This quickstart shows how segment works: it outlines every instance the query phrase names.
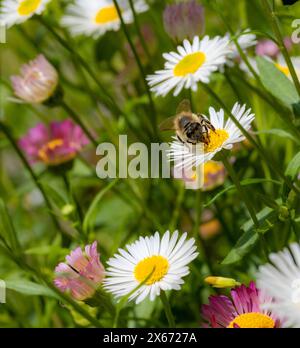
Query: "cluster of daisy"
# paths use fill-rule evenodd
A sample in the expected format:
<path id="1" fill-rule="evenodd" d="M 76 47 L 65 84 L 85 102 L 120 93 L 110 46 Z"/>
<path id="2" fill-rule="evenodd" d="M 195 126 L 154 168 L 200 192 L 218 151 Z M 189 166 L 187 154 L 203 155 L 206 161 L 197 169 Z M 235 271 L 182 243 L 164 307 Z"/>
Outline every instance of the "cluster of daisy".
<path id="1" fill-rule="evenodd" d="M 135 242 L 128 245 L 108 260 L 106 271 L 100 260 L 100 255 L 97 251 L 97 242 L 86 246 L 84 251 L 80 248 L 75 249 L 66 257 L 66 261 L 59 264 L 55 270 L 55 285 L 63 292 L 68 292 L 75 300 L 84 301 L 94 296 L 100 285 L 105 290 L 111 293 L 118 299 L 129 295 L 129 302 L 134 300 L 137 304 L 149 297 L 152 302 L 162 291 L 173 290 L 180 290 L 184 282 L 183 278 L 188 275 L 190 271 L 188 266 L 198 255 L 194 238 L 188 239 L 185 232 L 180 238 L 177 230 L 172 234 L 168 231 L 161 237 L 157 231 L 152 237 L 141 237 Z M 236 285 L 231 291 L 231 297 L 220 295 L 209 296 L 208 303 L 202 306 L 203 326 L 215 328 L 260 328 L 299 327 L 300 323 L 299 309 L 300 301 L 300 244 L 294 243 L 281 252 L 269 255 L 272 263 L 261 266 L 257 272 L 258 288 L 253 281 L 248 286 L 240 285 L 232 279 L 219 277 L 208 277 L 207 281 L 217 287 Z"/>
<path id="2" fill-rule="evenodd" d="M 70 30 L 71 34 L 75 36 L 80 35 L 86 35 L 96 38 L 108 31 L 114 30 L 115 31 L 119 29 L 121 24 L 118 12 L 112 0 L 77 0 L 66 8 L 66 13 L 61 20 L 62 25 Z M 44 11 L 51 0 L 3 0 L 0 9 L 0 19 L 3 24 L 9 27 L 23 22 L 35 15 L 41 15 Z M 131 23 L 133 20 L 133 13 L 128 0 L 117 0 L 125 23 Z M 148 6 L 144 0 L 138 0 L 134 2 L 134 9 L 136 13 L 141 13 L 148 10 Z"/>

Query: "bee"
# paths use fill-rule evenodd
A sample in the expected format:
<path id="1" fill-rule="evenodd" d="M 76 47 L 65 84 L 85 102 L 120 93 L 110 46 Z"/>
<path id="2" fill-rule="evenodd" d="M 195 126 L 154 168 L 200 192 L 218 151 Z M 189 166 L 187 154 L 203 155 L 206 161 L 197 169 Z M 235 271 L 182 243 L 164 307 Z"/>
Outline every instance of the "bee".
<path id="1" fill-rule="evenodd" d="M 189 143 L 195 145 L 200 142 L 208 145 L 210 140 L 209 133 L 210 130 L 215 131 L 215 129 L 208 119 L 206 119 L 204 115 L 198 113 L 196 114 L 191 111 L 191 106 L 189 100 L 185 99 L 178 106 L 176 115 L 167 119 L 161 123 L 160 127 L 160 131 L 175 130 L 178 140 L 184 143 Z"/>

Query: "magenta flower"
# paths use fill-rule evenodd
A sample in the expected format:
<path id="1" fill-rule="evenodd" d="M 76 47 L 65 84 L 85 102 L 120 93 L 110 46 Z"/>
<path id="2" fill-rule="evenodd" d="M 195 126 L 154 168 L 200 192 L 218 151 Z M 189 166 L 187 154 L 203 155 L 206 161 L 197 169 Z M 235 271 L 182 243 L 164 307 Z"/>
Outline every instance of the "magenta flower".
<path id="1" fill-rule="evenodd" d="M 270 298 L 266 295 L 262 295 L 261 293 L 256 287 L 255 283 L 251 282 L 249 286 L 241 285 L 231 290 L 231 298 L 223 295 L 213 296 L 209 296 L 209 305 L 202 305 L 202 313 L 204 320 L 208 323 L 206 326 L 214 328 L 272 328 L 279 327 L 279 322 L 270 311 L 263 309 L 263 303 L 270 303 Z"/>
<path id="2" fill-rule="evenodd" d="M 192 39 L 196 36 L 202 35 L 204 30 L 204 10 L 203 6 L 199 5 L 195 0 L 190 0 L 190 1 L 169 5 L 165 9 L 163 15 L 165 29 L 169 36 L 175 40 L 179 41 L 183 41 L 185 39 Z"/>
<path id="3" fill-rule="evenodd" d="M 74 124 L 72 120 L 68 119 L 63 121 L 51 122 L 48 127 L 44 124 L 39 124 L 29 130 L 28 134 L 19 140 L 19 145 L 25 152 L 28 158 L 31 163 L 42 162 L 48 166 L 55 166 L 72 160 L 83 147 L 89 143 L 89 141 L 79 126 Z"/>
<path id="4" fill-rule="evenodd" d="M 279 54 L 280 50 L 277 44 L 273 41 L 268 39 L 263 39 L 265 40 L 260 40 L 256 46 L 256 54 L 262 56 L 268 56 L 272 58 L 276 58 Z M 284 40 L 285 47 L 289 50 L 291 50 L 292 46 L 292 42 L 290 38 L 286 37 Z"/>
<path id="5" fill-rule="evenodd" d="M 80 247 L 77 248 L 68 255 L 65 263 L 60 263 L 55 269 L 56 276 L 54 282 L 55 286 L 61 291 L 64 292 L 68 291 L 74 299 L 81 301 L 92 297 L 104 278 L 105 270 L 100 260 L 100 255 L 97 251 L 97 243 L 96 241 L 91 245 L 87 245 L 84 253 Z"/>
<path id="6" fill-rule="evenodd" d="M 48 100 L 55 92 L 57 88 L 58 84 L 58 74 L 56 70 L 47 60 L 43 55 L 39 55 L 37 58 L 22 66 L 21 69 L 21 76 L 12 76 L 11 79 L 15 95 L 25 102 L 32 103 L 42 103 Z"/>

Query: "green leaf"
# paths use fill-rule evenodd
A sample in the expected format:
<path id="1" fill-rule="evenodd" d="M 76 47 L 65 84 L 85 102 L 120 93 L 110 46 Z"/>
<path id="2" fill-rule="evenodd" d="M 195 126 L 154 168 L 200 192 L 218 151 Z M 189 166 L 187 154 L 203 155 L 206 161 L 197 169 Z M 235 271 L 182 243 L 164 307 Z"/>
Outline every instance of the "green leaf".
<path id="1" fill-rule="evenodd" d="M 98 206 L 100 202 L 103 197 L 119 180 L 118 178 L 112 181 L 98 193 L 92 202 L 87 212 L 86 213 L 83 223 L 83 229 L 86 233 L 87 232 L 90 226 L 93 225 L 98 210 Z"/>
<path id="2" fill-rule="evenodd" d="M 282 184 L 278 181 L 270 179 L 258 178 L 251 178 L 240 181 L 241 185 L 244 186 L 252 185 L 260 183 L 271 182 L 278 185 L 280 185 Z M 204 207 L 208 207 L 209 206 L 216 201 L 216 200 L 227 192 L 229 191 L 236 190 L 236 186 L 234 185 L 230 185 L 216 194 L 209 202 L 204 205 Z"/>
<path id="3" fill-rule="evenodd" d="M 238 240 L 236 244 L 226 257 L 222 262 L 223 265 L 227 265 L 232 264 L 238 262 L 243 259 L 244 256 L 250 252 L 259 239 L 260 235 L 265 233 L 270 230 L 273 226 L 273 222 L 277 219 L 277 212 L 267 207 L 263 209 L 256 215 L 259 222 L 259 227 L 260 228 L 256 229 L 252 219 L 248 220 L 241 228 L 245 231 L 242 235 Z"/>
<path id="4" fill-rule="evenodd" d="M 13 225 L 5 204 L 3 200 L 0 197 L 0 233 L 6 242 L 10 245 L 12 249 L 16 251 L 20 249 L 20 246 L 18 240 L 17 234 Z"/>
<path id="5" fill-rule="evenodd" d="M 281 101 L 286 105 L 291 106 L 299 101 L 299 97 L 296 89 L 293 83 L 286 77 L 284 73 L 283 73 L 270 61 L 262 57 L 256 57 L 257 64 L 261 80 L 264 86 L 270 93 Z"/>
<path id="6" fill-rule="evenodd" d="M 270 130 L 258 131 L 254 133 L 257 134 L 265 134 L 276 135 L 283 138 L 287 139 L 287 138 L 299 144 L 300 140 L 293 136 L 292 134 L 285 130 L 281 129 L 268 129 Z"/>
<path id="7" fill-rule="evenodd" d="M 53 203 L 60 209 L 67 204 L 67 200 L 65 198 L 59 191 L 55 189 L 51 186 L 50 185 L 45 183 L 46 182 L 41 182 L 42 185 L 47 195 L 48 196 L 49 196 Z"/>
<path id="8" fill-rule="evenodd" d="M 35 283 L 31 281 L 24 279 L 16 279 L 12 280 L 5 280 L 7 290 L 8 289 L 13 290 L 22 294 L 32 296 L 43 296 L 52 297 L 58 299 L 60 298 L 52 291 L 52 290 L 45 286 L 40 284 Z"/>
<path id="9" fill-rule="evenodd" d="M 289 163 L 289 164 L 285 172 L 285 175 L 289 177 L 290 177 L 293 181 L 298 174 L 299 174 L 300 168 L 300 152 L 298 152 Z"/>

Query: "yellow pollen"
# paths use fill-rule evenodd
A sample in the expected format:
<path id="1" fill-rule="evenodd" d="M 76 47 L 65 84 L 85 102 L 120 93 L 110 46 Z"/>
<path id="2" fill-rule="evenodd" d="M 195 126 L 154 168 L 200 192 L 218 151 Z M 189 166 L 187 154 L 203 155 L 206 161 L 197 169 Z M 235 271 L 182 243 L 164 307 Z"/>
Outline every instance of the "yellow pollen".
<path id="1" fill-rule="evenodd" d="M 38 8 L 40 6 L 41 0 L 21 0 L 19 6 L 17 10 L 20 16 L 27 16 L 33 14 Z"/>
<path id="2" fill-rule="evenodd" d="M 47 143 L 39 150 L 38 155 L 39 157 L 45 164 L 50 165 L 57 165 L 66 162 L 70 160 L 75 156 L 76 152 L 67 154 L 68 155 L 60 156 L 49 156 L 49 152 L 50 152 L 63 145 L 64 143 L 62 139 L 53 139 Z"/>
<path id="3" fill-rule="evenodd" d="M 290 74 L 288 67 L 280 65 L 281 64 L 275 63 L 275 65 L 279 71 L 280 70 L 282 72 L 287 76 L 291 75 Z"/>
<path id="4" fill-rule="evenodd" d="M 182 59 L 175 67 L 173 72 L 175 76 L 185 76 L 188 74 L 192 74 L 198 71 L 199 68 L 205 63 L 206 57 L 204 53 L 202 52 L 197 52 L 195 53 L 189 54 Z"/>
<path id="5" fill-rule="evenodd" d="M 150 278 L 147 280 L 146 285 L 151 285 L 159 281 L 165 276 L 168 271 L 169 267 L 169 263 L 167 259 L 165 257 L 158 255 L 153 255 L 155 256 L 148 257 L 140 261 L 136 266 L 134 270 L 134 275 L 137 281 L 142 282 L 150 275 L 154 268 L 154 271 Z"/>
<path id="6" fill-rule="evenodd" d="M 209 143 L 204 146 L 205 153 L 210 152 L 212 152 L 221 147 L 225 141 L 229 138 L 229 135 L 227 131 L 223 129 L 217 129 L 214 131 L 210 131 L 209 136 Z"/>
<path id="7" fill-rule="evenodd" d="M 116 21 L 119 18 L 117 10 L 113 4 L 112 6 L 108 6 L 100 9 L 97 13 L 95 18 L 95 22 L 98 24 L 106 24 L 110 22 Z"/>
<path id="8" fill-rule="evenodd" d="M 235 328 L 234 324 L 235 324 L 240 328 L 273 328 L 275 327 L 275 323 L 273 319 L 267 315 L 261 313 L 257 313 L 253 312 L 254 313 L 248 313 L 242 314 L 236 317 L 228 326 L 228 328 Z"/>

